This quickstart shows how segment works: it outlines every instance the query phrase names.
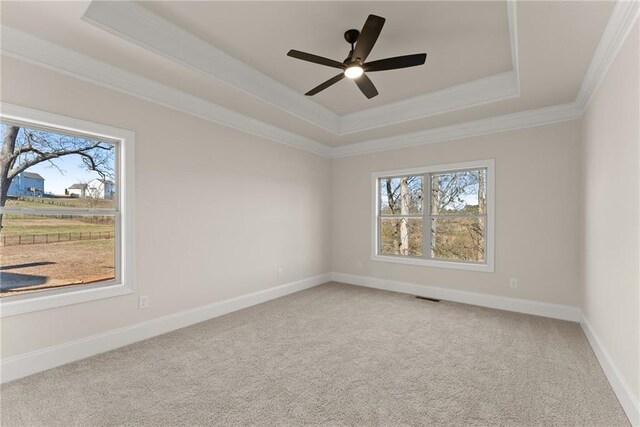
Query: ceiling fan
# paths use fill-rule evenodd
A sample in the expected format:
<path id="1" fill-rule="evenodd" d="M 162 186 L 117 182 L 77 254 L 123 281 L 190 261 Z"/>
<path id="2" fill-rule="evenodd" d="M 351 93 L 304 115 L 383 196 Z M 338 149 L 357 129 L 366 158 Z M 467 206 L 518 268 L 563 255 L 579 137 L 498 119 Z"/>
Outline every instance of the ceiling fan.
<path id="1" fill-rule="evenodd" d="M 344 33 L 345 40 L 351 45 L 351 49 L 346 59 L 342 62 L 337 61 L 316 55 L 295 50 L 291 50 L 286 54 L 291 57 L 318 64 L 341 69 L 343 71 L 339 74 L 310 90 L 305 95 L 312 96 L 331 86 L 346 77 L 353 80 L 365 96 L 370 99 L 378 95 L 377 89 L 365 73 L 370 72 L 390 70 L 423 65 L 426 59 L 427 53 L 400 56 L 378 60 L 366 63 L 365 61 L 376 42 L 385 22 L 385 18 L 374 15 L 369 15 L 361 31 L 350 29 Z"/>

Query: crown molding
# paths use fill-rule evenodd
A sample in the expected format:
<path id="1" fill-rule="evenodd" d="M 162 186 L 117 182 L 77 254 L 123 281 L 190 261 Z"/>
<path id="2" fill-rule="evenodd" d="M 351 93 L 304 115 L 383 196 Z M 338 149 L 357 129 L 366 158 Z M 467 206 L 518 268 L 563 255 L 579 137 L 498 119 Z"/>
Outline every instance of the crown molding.
<path id="1" fill-rule="evenodd" d="M 577 96 L 576 101 L 583 113 L 587 111 L 589 105 L 606 75 L 615 58 L 620 50 L 633 26 L 637 19 L 640 12 L 640 4 L 637 0 L 629 1 L 619 0 L 615 5 L 604 32 L 593 56 L 592 60 L 583 80 L 581 87 Z"/>
<path id="2" fill-rule="evenodd" d="M 339 127 L 339 118 L 335 113 L 231 56 L 183 29 L 155 14 L 143 6 L 132 1 L 92 1 L 82 17 L 83 20 L 116 36 L 126 40 L 191 69 L 228 84 L 328 131 L 335 132 Z"/>
<path id="3" fill-rule="evenodd" d="M 341 116 L 244 63 L 236 59 L 190 33 L 157 15 L 139 4 L 129 1 L 116 2 L 92 1 L 82 18 L 86 22 L 188 68 L 203 73 L 209 77 L 229 84 L 266 102 L 339 136 L 427 117 L 519 96 L 520 92 L 518 76 L 517 45 L 517 14 L 515 0 L 507 0 L 507 11 L 513 70 L 508 72 L 449 87 L 441 90 L 358 112 Z"/>
<path id="4" fill-rule="evenodd" d="M 507 5 L 508 23 L 510 35 L 510 42 L 512 61 L 512 69 L 515 73 L 516 82 L 519 97 L 520 93 L 519 61 L 518 29 L 517 31 L 517 11 L 516 0 L 507 0 Z"/>
<path id="5" fill-rule="evenodd" d="M 519 86 L 517 80 L 517 72 L 510 71 L 474 81 L 457 85 L 423 95 L 342 116 L 340 135 L 345 135 L 413 120 L 507 99 L 519 96 Z"/>
<path id="6" fill-rule="evenodd" d="M 5 55 L 115 90 L 148 101 L 213 122 L 326 157 L 330 157 L 330 147 L 315 141 L 231 110 L 216 104 L 121 69 L 58 45 L 7 26 L 2 26 L 0 30 L 2 35 L 0 50 Z"/>
<path id="7" fill-rule="evenodd" d="M 620 0 L 616 3 L 582 83 L 575 101 L 565 104 L 537 109 L 457 124 L 449 126 L 408 134 L 373 140 L 332 148 L 332 158 L 343 157 L 396 149 L 505 131 L 571 120 L 580 119 L 584 114 L 635 23 L 640 13 L 640 2 Z M 509 0 L 507 4 L 510 9 L 509 18 L 512 31 L 512 60 L 519 86 L 516 15 L 515 10 L 515 1 Z"/>
<path id="8" fill-rule="evenodd" d="M 638 16 L 639 5 L 637 1 L 630 2 L 622 1 L 617 3 L 586 74 L 576 101 L 569 103 L 467 122 L 418 132 L 362 142 L 339 147 L 332 147 L 254 119 L 205 100 L 133 74 L 60 46 L 6 26 L 1 27 L 2 39 L 0 50 L 3 54 L 130 95 L 223 125 L 326 157 L 342 157 L 390 150 L 548 124 L 581 118 L 629 33 Z M 517 55 L 512 58 L 517 66 Z M 507 5 L 515 5 L 510 0 Z"/>
<path id="9" fill-rule="evenodd" d="M 332 148 L 332 157 L 337 158 L 405 148 L 450 140 L 454 140 L 476 136 L 519 129 L 577 119 L 581 117 L 581 111 L 575 103 L 569 103 L 555 106 L 547 107 L 473 121 L 412 133 L 400 135 Z"/>

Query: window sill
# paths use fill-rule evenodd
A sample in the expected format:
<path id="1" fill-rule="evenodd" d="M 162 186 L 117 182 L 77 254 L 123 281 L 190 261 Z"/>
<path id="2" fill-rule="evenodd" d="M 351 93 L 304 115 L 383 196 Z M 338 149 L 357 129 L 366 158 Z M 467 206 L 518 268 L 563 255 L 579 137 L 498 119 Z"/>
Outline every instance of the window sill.
<path id="1" fill-rule="evenodd" d="M 422 266 L 470 271 L 485 272 L 494 272 L 494 266 L 491 264 L 477 264 L 449 261 L 430 260 L 419 258 L 414 258 L 395 256 L 373 255 L 371 259 L 373 261 Z"/>
<path id="2" fill-rule="evenodd" d="M 122 284 L 109 285 L 87 289 L 70 291 L 56 294 L 25 296 L 24 298 L 12 300 L 10 299 L 20 297 L 5 297 L 0 303 L 0 317 L 7 317 L 64 306 L 96 300 L 124 295 L 134 293 L 131 288 Z"/>

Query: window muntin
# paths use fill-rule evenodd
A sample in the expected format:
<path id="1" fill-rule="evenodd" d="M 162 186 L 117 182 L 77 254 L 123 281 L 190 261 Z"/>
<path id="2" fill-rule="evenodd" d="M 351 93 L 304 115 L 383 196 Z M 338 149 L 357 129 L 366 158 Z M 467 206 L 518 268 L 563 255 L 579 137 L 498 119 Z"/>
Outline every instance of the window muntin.
<path id="1" fill-rule="evenodd" d="M 385 261 L 484 271 L 493 271 L 493 161 L 481 161 L 452 165 L 435 166 L 415 170 L 373 174 L 376 194 L 373 260 Z M 421 232 L 416 232 L 417 224 L 421 226 Z"/>
<path id="2" fill-rule="evenodd" d="M 2 119 L 0 125 L 3 137 L 11 125 L 20 128 L 15 148 L 23 152 L 13 165 L 28 164 L 44 153 L 64 153 L 76 150 L 77 154 L 69 154 L 34 164 L 14 177 L 9 188 L 6 204 L 2 209 L 3 226 L 0 232 L 0 258 L 2 266 L 0 281 L 0 296 L 4 300 L 47 295 L 61 292 L 122 283 L 121 270 L 121 201 L 117 190 L 120 172 L 120 142 L 101 138 L 79 132 L 67 132 L 60 129 L 24 122 Z M 23 180 L 16 185 L 15 180 Z"/>

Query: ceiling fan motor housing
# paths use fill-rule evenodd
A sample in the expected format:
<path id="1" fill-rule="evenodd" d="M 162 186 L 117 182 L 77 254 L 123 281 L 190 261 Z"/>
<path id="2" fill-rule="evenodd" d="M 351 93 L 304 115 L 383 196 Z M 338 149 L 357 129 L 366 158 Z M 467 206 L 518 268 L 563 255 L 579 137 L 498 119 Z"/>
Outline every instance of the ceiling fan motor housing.
<path id="1" fill-rule="evenodd" d="M 347 42 L 352 45 L 355 44 L 360 34 L 359 30 L 355 29 L 349 29 L 351 30 L 347 30 L 344 34 L 344 37 Z"/>

